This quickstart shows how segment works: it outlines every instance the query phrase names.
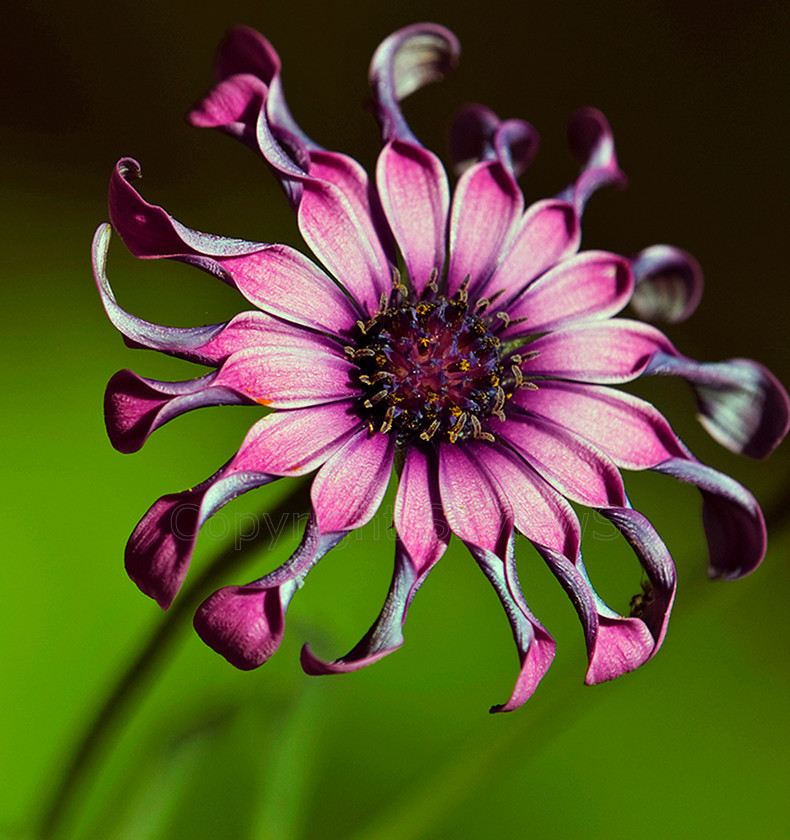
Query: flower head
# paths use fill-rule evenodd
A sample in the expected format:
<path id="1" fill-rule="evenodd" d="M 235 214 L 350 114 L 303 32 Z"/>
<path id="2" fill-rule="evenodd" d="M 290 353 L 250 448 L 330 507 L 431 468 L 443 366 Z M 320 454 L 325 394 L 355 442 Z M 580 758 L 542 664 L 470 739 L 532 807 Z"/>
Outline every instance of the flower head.
<path id="1" fill-rule="evenodd" d="M 210 373 L 177 383 L 149 380 L 124 369 L 110 380 L 106 397 L 107 426 L 113 445 L 123 453 L 138 450 L 153 431 L 184 412 L 207 405 L 244 404 L 275 409 L 254 423 L 235 455 L 202 485 L 157 500 L 133 532 L 126 550 L 126 569 L 139 588 L 167 609 L 183 583 L 199 529 L 212 514 L 242 493 L 285 477 L 313 473 L 312 510 L 300 545 L 283 567 L 243 586 L 228 586 L 208 597 L 195 616 L 201 638 L 240 669 L 258 667 L 281 643 L 287 605 L 314 565 L 349 532 L 371 520 L 397 470 L 395 571 L 380 617 L 350 654 L 325 662 L 304 646 L 301 664 L 311 675 L 352 671 L 400 647 L 403 622 L 414 595 L 455 534 L 464 542 L 501 599 L 517 645 L 521 668 L 512 697 L 495 710 L 513 710 L 529 697 L 553 660 L 555 642 L 529 610 L 518 581 L 514 551 L 516 531 L 531 541 L 571 599 L 582 622 L 589 657 L 588 684 L 630 672 L 653 656 L 662 642 L 675 592 L 675 570 L 669 552 L 649 521 L 628 500 L 620 470 L 655 470 L 699 487 L 713 577 L 736 578 L 755 569 L 765 553 L 765 527 L 760 507 L 741 484 L 696 460 L 654 406 L 614 387 L 645 375 L 678 375 L 694 388 L 703 426 L 723 445 L 756 458 L 768 455 L 788 429 L 788 395 L 765 368 L 745 359 L 703 364 L 683 356 L 649 320 L 679 321 L 692 313 L 702 292 L 701 271 L 689 253 L 657 245 L 628 258 L 604 251 L 580 251 L 580 223 L 588 198 L 603 184 L 624 184 L 608 122 L 592 108 L 577 113 L 569 125 L 570 148 L 581 168 L 577 179 L 554 197 L 526 206 L 516 179 L 536 154 L 537 136 L 530 124 L 500 118 L 483 106 L 467 106 L 454 121 L 451 147 L 459 175 L 453 194 L 440 160 L 413 136 L 399 102 L 456 65 L 459 49 L 454 35 L 438 25 L 422 24 L 396 31 L 376 50 L 371 67 L 372 102 L 384 139 L 373 181 L 354 159 L 320 147 L 299 128 L 285 105 L 277 53 L 263 37 L 247 28 L 232 29 L 217 55 L 217 85 L 189 115 L 193 125 L 214 127 L 243 141 L 270 166 L 293 207 L 313 259 L 287 246 L 228 239 L 191 230 L 140 196 L 133 184 L 141 172 L 135 160 L 122 159 L 112 175 L 109 201 L 112 224 L 135 256 L 185 261 L 227 282 L 254 306 L 225 323 L 188 329 L 154 325 L 125 312 L 116 301 L 104 272 L 111 226 L 101 225 L 94 240 L 95 276 L 107 314 L 129 343 L 206 365 Z M 648 579 L 627 616 L 610 609 L 595 592 L 582 560 L 580 524 L 571 502 L 598 510 L 625 535 Z M 639 320 L 616 317 L 628 303 Z"/>

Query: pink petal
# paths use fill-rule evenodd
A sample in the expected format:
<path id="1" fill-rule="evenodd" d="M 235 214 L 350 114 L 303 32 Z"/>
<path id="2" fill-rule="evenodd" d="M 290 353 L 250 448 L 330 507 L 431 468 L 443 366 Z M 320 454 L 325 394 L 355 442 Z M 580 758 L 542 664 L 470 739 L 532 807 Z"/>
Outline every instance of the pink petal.
<path id="1" fill-rule="evenodd" d="M 602 616 L 599 620 L 599 627 L 595 645 L 590 657 L 591 661 L 585 680 L 586 685 L 591 685 L 614 679 L 636 669 L 652 656 L 655 645 L 654 639 L 644 622 L 637 618 L 608 618 Z"/>
<path id="2" fill-rule="evenodd" d="M 421 579 L 443 554 L 449 542 L 450 530 L 444 518 L 439 490 L 437 466 L 433 455 L 413 446 L 408 452 L 399 481 L 394 510 L 394 524 L 410 560 Z"/>
<path id="3" fill-rule="evenodd" d="M 445 242 L 449 202 L 449 190 L 446 174 L 437 157 L 432 153 L 416 145 L 395 140 L 389 143 L 383 148 L 378 161 L 376 174 L 378 190 L 385 214 L 404 258 L 411 285 L 418 293 L 422 291 L 435 269 L 441 277 L 445 258 Z"/>
<path id="4" fill-rule="evenodd" d="M 529 207 L 523 217 L 520 228 L 509 250 L 504 254 L 500 265 L 488 282 L 481 287 L 478 294 L 490 298 L 502 289 L 505 293 L 501 302 L 502 306 L 518 294 L 532 281 L 545 271 L 575 253 L 579 246 L 580 232 L 575 211 L 568 203 L 555 200 L 538 201 Z"/>
<path id="5" fill-rule="evenodd" d="M 532 413 L 537 414 L 578 434 L 607 454 L 619 467 L 635 470 L 651 467 L 671 457 L 683 456 L 685 452 L 664 417 L 650 404 L 632 395 L 608 387 L 546 380 L 541 382 L 538 391 L 519 390 L 514 394 L 513 403 Z"/>
<path id="6" fill-rule="evenodd" d="M 507 313 L 513 319 L 527 318 L 527 322 L 501 330 L 500 338 L 505 339 L 528 333 L 547 332 L 588 320 L 609 318 L 619 312 L 629 300 L 633 289 L 633 280 L 627 261 L 615 255 L 597 251 L 586 251 L 559 264 L 532 283 L 518 299 L 507 307 Z"/>
<path id="7" fill-rule="evenodd" d="M 263 405 L 275 408 L 297 408 L 346 399 L 353 395 L 350 377 L 351 363 L 336 352 L 325 349 L 320 342 L 306 338 L 300 345 L 264 345 L 239 351 L 225 362 L 214 384 L 231 388 L 241 394 L 249 397 Z"/>
<path id="8" fill-rule="evenodd" d="M 485 468 L 494 478 L 513 509 L 515 527 L 531 541 L 571 557 L 575 557 L 579 549 L 581 537 L 579 522 L 570 504 L 523 460 L 510 450 L 481 443 L 471 443 L 469 449 L 476 461 L 485 464 Z"/>
<path id="9" fill-rule="evenodd" d="M 512 413 L 506 422 L 498 426 L 500 436 L 506 441 L 553 486 L 569 499 L 589 506 L 626 506 L 625 490 L 618 470 L 609 458 L 586 440 L 551 422 L 539 417 Z"/>
<path id="10" fill-rule="evenodd" d="M 382 501 L 391 475 L 395 450 L 394 436 L 377 433 L 371 435 L 366 428 L 355 435 L 323 465 L 314 479 L 311 493 L 314 509 L 323 532 L 337 532 L 351 530 L 362 526 L 372 518 Z"/>
<path id="11" fill-rule="evenodd" d="M 308 474 L 323 464 L 359 427 L 361 422 L 354 410 L 354 402 L 348 400 L 305 408 L 278 411 L 268 415 L 257 422 L 248 433 L 233 461 L 234 469 L 264 471 L 274 475 L 295 476 Z"/>
<path id="12" fill-rule="evenodd" d="M 337 335 L 348 331 L 360 317 L 360 311 L 334 282 L 309 259 L 297 251 L 284 245 L 272 245 L 240 258 L 230 258 L 223 261 L 223 265 L 241 292 L 255 306 L 291 322 Z"/>
<path id="13" fill-rule="evenodd" d="M 496 554 L 503 551 L 513 527 L 513 514 L 508 504 L 501 499 L 487 474 L 471 451 L 461 444 L 441 443 L 439 453 L 439 484 L 442 504 L 447 522 L 454 533 L 468 544 L 472 544 Z"/>
<path id="14" fill-rule="evenodd" d="M 605 323 L 571 327 L 542 336 L 529 345 L 529 351 L 541 354 L 523 363 L 522 369 L 526 375 L 555 377 L 593 383 L 622 383 L 635 379 L 645 370 L 653 354 L 659 351 L 677 354 L 670 342 L 660 331 L 649 325 L 623 319 L 616 319 Z"/>
<path id="15" fill-rule="evenodd" d="M 371 314 L 377 310 L 382 293 L 390 294 L 392 283 L 392 266 L 374 231 L 370 217 L 358 215 L 359 206 L 355 206 L 338 187 L 328 182 L 306 177 L 303 181 L 304 192 L 297 213 L 300 232 L 315 255 L 348 291 L 357 303 Z"/>
<path id="16" fill-rule="evenodd" d="M 105 422 L 111 443 L 120 452 L 128 453 L 139 451 L 151 433 L 176 417 L 195 409 L 208 406 L 249 404 L 253 401 L 229 389 L 212 386 L 217 374 L 213 372 L 197 379 L 176 383 L 145 379 L 128 370 L 122 370 L 113 376 L 109 382 L 105 393 Z"/>
<path id="17" fill-rule="evenodd" d="M 472 278 L 469 287 L 471 297 L 486 282 L 498 264 L 502 253 L 523 211 L 523 197 L 512 175 L 498 162 L 487 161 L 473 166 L 462 175 L 454 192 L 450 226 L 450 262 L 447 281 L 450 296 L 455 293 L 468 275 Z"/>

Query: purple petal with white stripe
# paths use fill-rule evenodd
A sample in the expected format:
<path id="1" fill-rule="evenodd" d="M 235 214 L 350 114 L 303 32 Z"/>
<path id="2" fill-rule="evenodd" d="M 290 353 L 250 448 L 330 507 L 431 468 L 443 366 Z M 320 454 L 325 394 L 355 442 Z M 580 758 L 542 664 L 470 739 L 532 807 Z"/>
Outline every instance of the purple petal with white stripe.
<path id="1" fill-rule="evenodd" d="M 732 478 L 694 460 L 674 458 L 652 468 L 657 472 L 664 473 L 697 486 L 703 498 L 703 519 L 709 547 L 709 574 L 713 579 L 733 580 L 749 574 L 760 564 L 765 554 L 767 542 L 765 522 L 761 509 L 750 492 Z"/>
<path id="2" fill-rule="evenodd" d="M 760 364 L 747 359 L 734 359 L 718 363 L 700 363 L 682 356 L 659 352 L 654 355 L 645 371 L 646 375 L 675 375 L 686 380 L 694 389 L 700 414 L 700 421 L 710 435 L 722 445 L 733 451 L 757 458 L 766 458 L 784 438 L 790 425 L 790 400 L 786 391 L 773 374 Z"/>
<path id="3" fill-rule="evenodd" d="M 666 245 L 654 245 L 636 254 L 630 261 L 636 285 L 631 304 L 638 316 L 648 321 L 663 321 L 669 323 L 677 323 L 687 319 L 696 309 L 701 299 L 703 290 L 703 275 L 700 265 L 692 255 L 678 248 Z"/>

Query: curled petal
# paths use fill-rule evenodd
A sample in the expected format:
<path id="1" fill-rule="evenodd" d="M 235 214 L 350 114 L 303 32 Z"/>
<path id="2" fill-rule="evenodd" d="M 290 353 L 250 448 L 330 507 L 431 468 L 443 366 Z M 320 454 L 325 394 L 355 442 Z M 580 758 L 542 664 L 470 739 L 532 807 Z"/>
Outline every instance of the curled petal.
<path id="1" fill-rule="evenodd" d="M 208 518 L 233 499 L 251 489 L 271 482 L 281 475 L 297 476 L 311 472 L 329 459 L 347 440 L 359 424 L 347 402 L 300 410 L 280 411 L 263 418 L 249 431 L 236 456 L 214 475 L 191 490 L 163 496 L 149 510 L 132 533 L 126 548 L 126 568 L 131 578 L 143 592 L 156 600 L 164 608 L 168 607 L 177 593 L 187 572 L 199 530 Z M 322 538 L 314 527 L 306 533 L 304 543 L 312 549 Z"/>
<path id="2" fill-rule="evenodd" d="M 198 532 L 207 519 L 224 505 L 247 491 L 276 480 L 276 476 L 260 472 L 233 472 L 231 461 L 213 476 L 191 490 L 163 496 L 153 504 L 134 530 L 126 546 L 125 565 L 128 574 L 142 592 L 155 600 L 164 609 L 168 608 L 177 594 L 187 573 Z"/>
<path id="3" fill-rule="evenodd" d="M 457 39 L 448 29 L 435 24 L 421 23 L 402 28 L 389 36 L 378 47 L 372 59 L 370 69 L 370 83 L 373 95 L 373 105 L 380 124 L 384 140 L 388 141 L 396 137 L 409 142 L 417 143 L 403 116 L 400 106 L 401 101 L 427 84 L 439 81 L 456 66 L 460 52 L 460 46 Z"/>
<path id="4" fill-rule="evenodd" d="M 263 590 L 252 587 L 236 586 L 225 587 L 213 593 L 198 609 L 194 617 L 194 627 L 201 639 L 210 647 L 225 657 L 231 665 L 242 670 L 250 670 L 258 667 L 270 658 L 280 645 L 284 632 L 284 621 L 286 609 L 298 587 L 297 581 L 292 581 L 281 586 Z"/>
<path id="5" fill-rule="evenodd" d="M 240 394 L 229 388 L 211 386 L 218 373 L 213 372 L 199 378 L 182 382 L 165 382 L 143 378 L 128 370 L 123 370 L 112 376 L 105 393 L 105 419 L 108 435 L 113 446 L 120 452 L 127 453 L 138 451 L 152 432 L 174 418 L 194 409 L 209 406 L 243 404 L 254 404 L 254 400 Z"/>
<path id="6" fill-rule="evenodd" d="M 302 666 L 308 674 L 342 673 L 359 669 L 379 659 L 400 647 L 403 642 L 402 628 L 412 599 L 432 568 L 445 551 L 449 540 L 449 529 L 441 512 L 441 504 L 433 459 L 420 449 L 412 448 L 408 452 L 400 480 L 395 504 L 394 519 L 399 536 L 396 542 L 395 567 L 391 584 L 381 613 L 366 635 L 347 655 L 331 662 L 320 661 L 305 645 L 301 656 Z"/>
<path id="7" fill-rule="evenodd" d="M 111 221 L 133 255 L 144 258 L 177 257 L 212 272 L 226 282 L 233 284 L 212 258 L 239 256 L 251 253 L 263 247 L 263 243 L 255 243 L 199 232 L 186 227 L 172 217 L 162 208 L 144 201 L 131 183 L 141 177 L 140 165 L 133 158 L 123 158 L 117 163 L 110 180 L 109 195 L 109 208 Z"/>
<path id="8" fill-rule="evenodd" d="M 492 713 L 513 711 L 525 703 L 533 693 L 553 661 L 556 645 L 553 639 L 532 614 L 522 594 L 516 572 L 513 548 L 513 535 L 511 531 L 504 558 L 474 545 L 467 546 L 495 590 L 506 612 L 516 644 L 521 666 L 520 672 L 510 699 L 504 704 L 496 705 L 491 708 Z"/>
<path id="9" fill-rule="evenodd" d="M 268 91 L 266 86 L 260 79 L 248 74 L 240 74 L 228 78 L 220 82 L 188 115 L 187 119 L 195 127 L 218 128 L 256 150 L 256 126 L 259 112 L 263 107 Z"/>
<path id="10" fill-rule="evenodd" d="M 638 253 L 630 261 L 636 284 L 631 304 L 638 316 L 648 321 L 663 321 L 669 323 L 678 323 L 688 318 L 696 309 L 701 299 L 703 290 L 703 276 L 701 268 L 696 259 L 686 251 L 667 245 L 654 245 Z"/>
<path id="11" fill-rule="evenodd" d="M 588 683 L 611 679 L 637 667 L 648 658 L 653 650 L 653 639 L 645 625 L 638 618 L 626 618 L 609 609 L 592 587 L 582 564 L 580 548 L 581 533 L 578 519 L 568 502 L 515 453 L 495 446 L 482 450 L 482 445 L 473 445 L 478 454 L 513 508 L 516 528 L 530 540 L 568 594 L 579 616 L 584 630 L 589 660 Z"/>
<path id="12" fill-rule="evenodd" d="M 643 592 L 632 600 L 631 614 L 644 622 L 655 641 L 651 657 L 658 651 L 664 639 L 676 591 L 677 577 L 673 560 L 666 546 L 648 519 L 641 513 L 631 508 L 613 508 L 598 511 L 619 529 L 634 551 L 648 578 L 648 584 L 643 586 Z"/>
<path id="13" fill-rule="evenodd" d="M 583 108 L 574 114 L 568 124 L 568 142 L 571 153 L 581 167 L 581 171 L 575 183 L 564 192 L 562 197 L 573 202 L 580 216 L 590 196 L 601 187 L 609 185 L 624 187 L 628 181 L 617 163 L 613 135 L 608 122 L 601 112 L 592 108 Z"/>
<path id="14" fill-rule="evenodd" d="M 508 169 L 515 179 L 525 171 L 536 155 L 539 147 L 539 137 L 533 126 L 521 120 L 508 120 L 503 122 L 493 111 L 483 105 L 467 105 L 460 109 L 453 118 L 450 137 L 450 149 L 456 173 L 460 175 L 476 162 L 496 160 Z"/>
<path id="15" fill-rule="evenodd" d="M 695 460 L 675 458 L 654 467 L 655 471 L 669 475 L 697 486 L 703 498 L 703 520 L 709 548 L 709 574 L 713 579 L 734 580 L 752 572 L 761 562 L 765 553 L 767 540 L 765 523 L 762 511 L 751 493 L 733 479 Z"/>
<path id="16" fill-rule="evenodd" d="M 654 650 L 654 639 L 645 623 L 638 618 L 623 617 L 606 607 L 592 587 L 580 562 L 574 563 L 567 557 L 540 546 L 536 546 L 551 570 L 568 594 L 580 618 L 585 635 L 589 664 L 585 682 L 590 685 L 614 679 L 637 668 L 650 658 Z"/>
<path id="17" fill-rule="evenodd" d="M 309 572 L 343 537 L 342 533 L 331 534 L 321 533 L 314 515 L 310 517 L 299 547 L 285 564 L 267 576 L 245 586 L 231 586 L 220 589 L 212 595 L 198 608 L 194 620 L 195 629 L 203 641 L 237 668 L 249 670 L 260 666 L 275 652 L 283 637 L 285 612 L 291 599 Z"/>
<path id="18" fill-rule="evenodd" d="M 215 75 L 219 83 L 199 105 L 190 112 L 187 118 L 191 124 L 200 127 L 208 126 L 221 128 L 228 133 L 247 141 L 254 137 L 257 116 L 264 103 L 272 123 L 279 129 L 298 139 L 300 143 L 309 148 L 319 148 L 299 127 L 291 115 L 284 97 L 280 76 L 281 64 L 279 56 L 268 40 L 251 28 L 244 26 L 236 26 L 230 29 L 220 46 L 215 61 Z M 242 77 L 255 80 L 259 96 L 258 107 L 223 123 L 217 121 L 206 121 L 206 115 L 212 113 L 212 107 L 226 84 Z"/>
<path id="19" fill-rule="evenodd" d="M 734 359 L 718 363 L 702 363 L 674 354 L 659 352 L 654 355 L 644 373 L 650 375 L 676 375 L 686 380 L 694 389 L 700 414 L 700 421 L 710 435 L 722 445 L 733 451 L 757 458 L 767 457 L 785 436 L 790 425 L 790 399 L 785 389 L 766 367 L 747 359 Z"/>
<path id="20" fill-rule="evenodd" d="M 330 662 L 319 659 L 311 651 L 309 645 L 304 646 L 301 653 L 301 664 L 307 674 L 316 675 L 346 673 L 360 669 L 378 660 L 400 648 L 404 642 L 402 630 L 408 608 L 420 582 L 415 567 L 406 556 L 400 544 L 396 547 L 395 570 L 382 610 L 375 622 L 356 646 L 346 655 Z"/>

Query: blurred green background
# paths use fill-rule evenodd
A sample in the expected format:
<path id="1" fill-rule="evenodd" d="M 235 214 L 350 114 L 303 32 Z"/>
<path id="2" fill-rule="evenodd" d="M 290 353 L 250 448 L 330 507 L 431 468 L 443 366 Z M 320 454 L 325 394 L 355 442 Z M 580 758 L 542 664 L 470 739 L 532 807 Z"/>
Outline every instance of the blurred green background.
<path id="1" fill-rule="evenodd" d="M 105 184 L 116 158 L 133 154 L 143 165 L 142 193 L 193 227 L 232 236 L 299 243 L 292 217 L 273 179 L 249 151 L 219 134 L 187 128 L 182 115 L 210 86 L 212 52 L 228 25 L 245 22 L 266 34 L 283 57 L 285 90 L 296 118 L 318 142 L 373 163 L 378 145 L 375 124 L 363 108 L 368 60 L 379 41 L 399 25 L 432 19 L 455 30 L 464 49 L 460 70 L 408 103 L 407 113 L 420 139 L 444 155 L 449 115 L 465 101 L 483 101 L 502 115 L 529 118 L 543 136 L 541 155 L 522 181 L 531 200 L 557 192 L 574 172 L 564 146 L 565 119 L 576 106 L 594 104 L 610 117 L 630 189 L 596 195 L 585 219 L 585 245 L 628 253 L 658 241 L 691 249 L 706 270 L 706 295 L 694 319 L 667 332 L 684 352 L 699 358 L 757 357 L 788 383 L 786 231 L 790 134 L 786 117 L 788 18 L 785 3 L 687 3 L 680 0 L 523 3 L 425 0 L 199 4 L 66 2 L 21 3 L 4 12 L 3 202 L 4 384 L 4 578 L 0 836 L 31 838 L 73 750 L 109 692 L 165 618 L 125 577 L 121 556 L 128 534 L 156 496 L 198 483 L 233 453 L 257 410 L 213 409 L 180 419 L 156 434 L 141 453 L 125 458 L 111 449 L 104 432 L 100 402 L 107 379 L 122 366 L 156 378 L 188 378 L 191 365 L 126 349 L 104 316 L 89 274 L 89 244 L 95 226 L 106 219 Z M 697 493 L 660 476 L 628 476 L 633 498 L 663 533 L 679 565 L 680 590 L 666 645 L 653 663 L 613 683 L 585 689 L 583 640 L 568 600 L 522 541 L 520 574 L 530 604 L 558 640 L 558 658 L 534 698 L 516 714 L 489 716 L 487 708 L 508 698 L 518 666 L 507 624 L 494 594 L 461 546 L 454 545 L 414 601 L 402 651 L 353 676 L 317 679 L 302 674 L 297 651 L 306 639 L 321 656 L 342 655 L 363 634 L 379 608 L 392 571 L 385 513 L 324 560 L 291 606 L 285 643 L 272 661 L 254 673 L 239 673 L 201 644 L 186 622 L 154 678 L 129 697 L 129 714 L 102 738 L 100 759 L 76 788 L 59 836 L 73 840 L 324 838 L 465 840 L 469 838 L 788 837 L 788 520 L 778 524 L 764 567 L 738 584 L 708 584 Z M 108 271 L 122 305 L 147 319 L 183 325 L 216 322 L 239 310 L 237 295 L 186 266 L 135 262 L 115 237 Z M 700 457 L 750 486 L 768 511 L 779 511 L 788 479 L 787 444 L 766 464 L 749 463 L 718 449 L 696 426 L 691 397 L 680 384 L 661 381 L 646 390 Z M 623 611 L 640 580 L 637 565 L 621 541 L 598 540 L 591 520 L 584 542 L 601 593 Z M 198 574 L 231 538 L 235 520 L 276 505 L 281 489 L 239 499 L 201 538 L 194 563 Z M 244 582 L 283 561 L 297 538 L 290 530 L 271 553 L 221 582 Z"/>

